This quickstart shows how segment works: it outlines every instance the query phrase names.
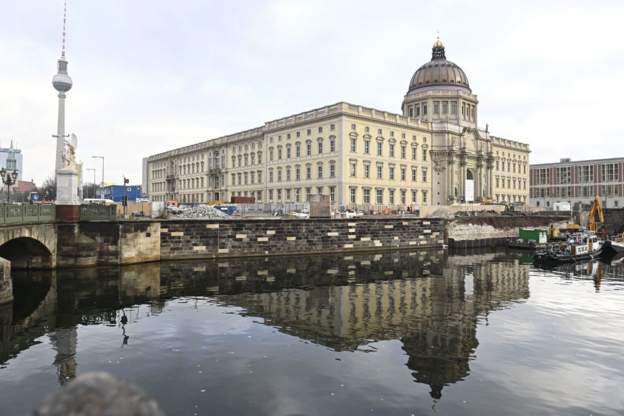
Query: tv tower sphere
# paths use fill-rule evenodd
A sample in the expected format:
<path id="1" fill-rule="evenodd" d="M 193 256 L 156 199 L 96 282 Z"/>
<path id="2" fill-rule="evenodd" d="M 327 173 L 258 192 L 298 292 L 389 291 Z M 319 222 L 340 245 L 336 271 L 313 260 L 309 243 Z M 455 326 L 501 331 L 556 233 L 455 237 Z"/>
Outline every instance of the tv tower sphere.
<path id="1" fill-rule="evenodd" d="M 58 61 L 58 72 L 53 78 L 52 83 L 55 89 L 60 92 L 65 92 L 69 91 L 72 87 L 72 81 L 71 77 L 67 74 L 67 62 L 63 55 Z"/>

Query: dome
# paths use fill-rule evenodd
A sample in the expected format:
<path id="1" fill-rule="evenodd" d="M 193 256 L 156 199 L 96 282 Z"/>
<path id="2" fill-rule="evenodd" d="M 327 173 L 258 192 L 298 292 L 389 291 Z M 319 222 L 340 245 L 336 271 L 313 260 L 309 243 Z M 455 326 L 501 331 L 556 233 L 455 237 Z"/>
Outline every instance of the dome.
<path id="1" fill-rule="evenodd" d="M 411 79 L 408 92 L 431 86 L 446 86 L 461 87 L 470 91 L 468 79 L 465 73 L 459 66 L 452 62 L 447 60 L 445 54 L 445 48 L 439 37 L 434 44 L 432 50 L 432 57 L 431 61 L 424 64 L 416 71 Z"/>

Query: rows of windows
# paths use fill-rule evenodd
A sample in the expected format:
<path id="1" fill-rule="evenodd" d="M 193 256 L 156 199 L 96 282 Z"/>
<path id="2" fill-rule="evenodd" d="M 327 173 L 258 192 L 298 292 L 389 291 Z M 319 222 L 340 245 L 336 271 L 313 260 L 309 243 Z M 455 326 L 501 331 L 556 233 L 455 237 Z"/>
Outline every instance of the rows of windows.
<path id="1" fill-rule="evenodd" d="M 245 172 L 231 173 L 231 185 L 247 185 L 262 184 L 262 173 L 261 169 L 256 171 L 249 171 Z"/>
<path id="2" fill-rule="evenodd" d="M 408 167 L 402 165 L 397 168 L 394 164 L 388 164 L 387 175 L 384 175 L 384 163 L 376 161 L 375 166 L 376 179 L 383 179 L 405 181 L 411 180 L 413 182 L 417 182 L 419 174 L 417 167 L 413 166 L 408 170 Z M 358 160 L 349 160 L 349 177 L 358 177 L 359 168 L 358 168 Z M 363 161 L 361 170 L 363 178 L 370 179 L 372 162 L 370 161 Z M 420 171 L 421 182 L 427 182 L 428 178 L 428 168 L 422 167 Z"/>
<path id="3" fill-rule="evenodd" d="M 286 182 L 306 180 L 332 178 L 336 178 L 336 162 L 332 160 L 327 165 L 321 161 L 314 163 L 308 163 L 304 166 L 298 165 L 273 168 L 268 169 L 268 183 L 281 182 Z"/>
<path id="4" fill-rule="evenodd" d="M 418 146 L 416 143 L 412 143 L 408 151 L 408 146 L 406 141 L 402 141 L 399 143 L 398 150 L 396 143 L 392 141 L 388 143 L 386 152 L 383 141 L 379 140 L 376 140 L 375 155 L 379 157 L 399 158 L 402 160 L 407 160 L 409 154 L 410 159 L 416 162 L 418 153 Z M 371 143 L 372 139 L 370 135 L 364 135 L 362 152 L 367 155 L 371 155 Z M 357 134 L 350 134 L 350 153 L 358 153 L 359 150 Z M 427 161 L 428 153 L 428 149 L 426 146 L 422 146 L 421 151 L 421 161 Z"/>
<path id="5" fill-rule="evenodd" d="M 356 187 L 349 187 L 349 202 L 353 204 L 357 203 L 361 194 L 363 204 L 390 205 L 395 205 L 399 204 L 403 205 L 414 204 L 418 204 L 418 195 L 420 192 L 421 196 L 420 202 L 424 205 L 428 204 L 428 190 L 422 190 L 421 191 L 414 189 L 410 190 L 402 189 L 397 190 L 393 188 L 384 188 L 378 187 L 372 188 L 366 187 L 359 189 Z"/>
<path id="6" fill-rule="evenodd" d="M 576 197 L 593 198 L 598 192 L 601 197 L 613 197 L 624 196 L 624 185 L 620 184 L 613 185 L 595 185 L 573 186 L 536 187 L 530 189 L 530 198 L 545 198 L 549 197 L 554 198 L 565 198 L 569 197 L 574 198 Z"/>
<path id="7" fill-rule="evenodd" d="M 520 173 L 527 174 L 527 167 L 528 163 L 523 161 L 507 160 L 497 158 L 495 161 L 495 170 L 502 172 L 515 173 Z"/>
<path id="8" fill-rule="evenodd" d="M 269 161 L 282 160 L 290 160 L 294 158 L 298 159 L 303 155 L 306 157 L 310 157 L 314 154 L 319 155 L 326 153 L 336 153 L 336 138 L 332 135 L 328 141 L 328 147 L 325 147 L 325 140 L 321 137 L 318 138 L 314 144 L 312 140 L 308 140 L 304 143 L 298 141 L 293 144 L 279 145 L 268 148 Z"/>
<path id="9" fill-rule="evenodd" d="M 317 186 L 319 187 L 287 188 L 283 189 L 279 188 L 275 189 L 268 189 L 267 197 L 269 202 L 309 202 L 312 194 L 319 194 L 328 195 L 332 203 L 336 201 L 336 186 Z"/>
<path id="10" fill-rule="evenodd" d="M 576 184 L 576 183 L 613 182 L 620 182 L 621 171 L 619 163 L 606 163 L 600 164 L 573 166 L 569 166 L 546 168 L 536 168 L 532 169 L 532 184 L 537 185 Z"/>
<path id="11" fill-rule="evenodd" d="M 238 168 L 250 166 L 254 166 L 262 164 L 262 151 L 260 150 L 255 152 L 240 154 L 231 156 L 231 160 L 232 168 Z"/>
<path id="12" fill-rule="evenodd" d="M 496 188 L 505 189 L 520 189 L 527 190 L 527 181 L 525 178 L 505 177 L 495 176 L 495 182 Z"/>

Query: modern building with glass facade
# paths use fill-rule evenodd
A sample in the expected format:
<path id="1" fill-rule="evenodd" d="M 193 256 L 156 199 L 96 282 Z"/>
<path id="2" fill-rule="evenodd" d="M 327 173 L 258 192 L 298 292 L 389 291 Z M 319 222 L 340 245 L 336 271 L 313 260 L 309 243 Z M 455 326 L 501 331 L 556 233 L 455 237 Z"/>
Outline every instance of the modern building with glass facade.
<path id="1" fill-rule="evenodd" d="M 0 169 L 4 169 L 12 171 L 14 170 L 18 171 L 17 179 L 20 180 L 22 179 L 23 166 L 22 165 L 22 154 L 21 150 L 13 147 L 13 143 L 11 141 L 11 146 L 8 148 L 0 148 Z"/>
<path id="2" fill-rule="evenodd" d="M 313 194 L 326 194 L 335 205 L 364 205 L 420 208 L 490 198 L 500 201 L 525 203 L 528 199 L 528 176 L 529 148 L 527 144 L 494 136 L 489 131 L 478 127 L 477 95 L 473 94 L 464 71 L 446 58 L 444 45 L 439 40 L 433 45 L 431 61 L 420 67 L 412 78 L 402 104 L 402 115 L 342 102 L 267 122 L 260 127 L 150 156 L 143 160 L 143 188 L 153 201 L 176 200 L 183 203 L 200 203 L 215 200 L 228 200 L 233 196 L 250 196 L 261 202 L 305 202 Z"/>

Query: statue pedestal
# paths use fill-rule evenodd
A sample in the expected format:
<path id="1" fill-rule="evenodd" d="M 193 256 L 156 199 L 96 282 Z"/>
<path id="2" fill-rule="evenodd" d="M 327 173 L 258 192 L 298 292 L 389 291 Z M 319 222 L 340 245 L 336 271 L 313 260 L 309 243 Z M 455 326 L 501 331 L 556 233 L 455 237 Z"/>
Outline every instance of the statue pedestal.
<path id="1" fill-rule="evenodd" d="M 80 217 L 80 200 L 78 196 L 78 192 L 79 182 L 77 173 L 73 170 L 68 168 L 57 171 L 56 177 L 56 191 L 57 195 L 56 202 L 56 217 L 58 221 L 78 221 Z"/>

